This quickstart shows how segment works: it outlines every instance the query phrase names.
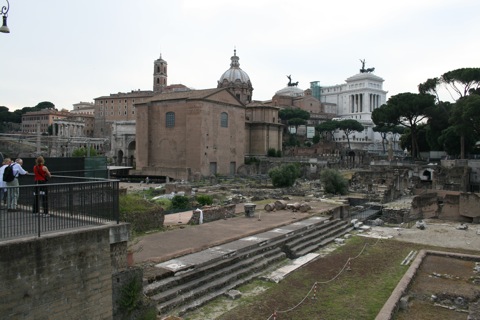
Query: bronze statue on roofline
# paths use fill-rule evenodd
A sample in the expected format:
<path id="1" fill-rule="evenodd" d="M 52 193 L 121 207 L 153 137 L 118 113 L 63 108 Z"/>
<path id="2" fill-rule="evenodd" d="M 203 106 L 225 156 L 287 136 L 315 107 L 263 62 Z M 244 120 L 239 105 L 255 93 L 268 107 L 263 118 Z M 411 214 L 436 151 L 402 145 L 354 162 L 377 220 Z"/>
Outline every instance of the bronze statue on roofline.
<path id="1" fill-rule="evenodd" d="M 374 68 L 365 68 L 365 59 L 360 59 L 360 61 L 362 64 L 362 68 L 360 69 L 360 73 L 370 73 L 374 71 L 376 69 Z"/>
<path id="2" fill-rule="evenodd" d="M 289 87 L 294 86 L 298 86 L 298 81 L 296 82 L 292 82 L 291 79 L 291 75 L 287 75 L 287 77 L 289 80 L 288 84 L 287 84 Z"/>

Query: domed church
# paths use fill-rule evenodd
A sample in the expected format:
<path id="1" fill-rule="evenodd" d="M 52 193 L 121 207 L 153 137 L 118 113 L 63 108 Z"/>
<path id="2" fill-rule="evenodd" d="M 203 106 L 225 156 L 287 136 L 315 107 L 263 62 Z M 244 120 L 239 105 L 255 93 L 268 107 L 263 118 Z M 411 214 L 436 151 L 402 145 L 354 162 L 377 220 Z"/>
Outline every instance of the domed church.
<path id="1" fill-rule="evenodd" d="M 239 58 L 236 54 L 236 48 L 234 54 L 231 58 L 231 63 L 229 69 L 223 73 L 218 82 L 217 88 L 228 88 L 240 101 L 246 105 L 252 101 L 252 97 L 253 89 L 252 84 L 249 77 L 247 73 L 240 68 Z"/>
<path id="2" fill-rule="evenodd" d="M 283 130 L 278 118 L 278 108 L 251 101 L 253 88 L 248 74 L 240 68 L 239 59 L 234 50 L 229 69 L 222 74 L 216 88 L 199 90 L 165 91 L 167 77 L 166 68 L 158 67 L 159 72 L 154 73 L 154 85 L 154 95 L 135 104 L 136 124 L 136 171 L 132 173 L 153 176 L 164 176 L 178 180 L 194 180 L 198 178 L 217 174 L 227 176 L 235 175 L 244 163 L 245 155 L 265 156 L 270 148 L 281 151 Z M 166 67 L 166 61 L 162 59 L 161 63 Z"/>

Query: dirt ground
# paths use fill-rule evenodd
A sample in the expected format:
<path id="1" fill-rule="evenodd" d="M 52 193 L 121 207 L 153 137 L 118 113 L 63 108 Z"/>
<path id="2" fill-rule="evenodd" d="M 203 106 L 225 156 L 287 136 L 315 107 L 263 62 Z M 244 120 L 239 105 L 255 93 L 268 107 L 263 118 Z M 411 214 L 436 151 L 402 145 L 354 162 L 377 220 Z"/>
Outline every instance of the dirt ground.
<path id="1" fill-rule="evenodd" d="M 426 228 L 423 231 L 414 225 L 408 228 L 404 226 L 384 227 L 372 227 L 370 231 L 365 232 L 365 236 L 395 238 L 398 240 L 427 245 L 448 248 L 456 248 L 470 250 L 480 250 L 480 224 L 467 224 L 468 230 L 459 230 L 461 223 L 457 222 L 434 219 L 425 219 Z"/>
<path id="2" fill-rule="evenodd" d="M 397 320 L 417 319 L 454 320 L 463 320 L 470 313 L 471 319 L 478 319 L 478 309 L 475 317 L 473 316 L 471 308 L 475 302 L 480 303 L 480 272 L 476 271 L 480 265 L 480 261 L 474 261 L 429 255 L 423 262 L 414 279 L 407 293 L 408 301 L 408 307 L 397 312 Z"/>

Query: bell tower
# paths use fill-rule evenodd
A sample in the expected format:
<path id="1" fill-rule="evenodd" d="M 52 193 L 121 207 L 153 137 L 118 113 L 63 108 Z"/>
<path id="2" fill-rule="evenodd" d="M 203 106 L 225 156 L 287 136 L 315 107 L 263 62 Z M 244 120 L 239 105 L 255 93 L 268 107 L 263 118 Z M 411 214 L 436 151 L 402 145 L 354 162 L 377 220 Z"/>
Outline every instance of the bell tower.
<path id="1" fill-rule="evenodd" d="M 161 54 L 160 55 L 159 59 L 155 60 L 154 62 L 153 85 L 153 89 L 154 93 L 161 93 L 163 89 L 167 86 L 167 63 L 164 59 L 163 61 Z"/>

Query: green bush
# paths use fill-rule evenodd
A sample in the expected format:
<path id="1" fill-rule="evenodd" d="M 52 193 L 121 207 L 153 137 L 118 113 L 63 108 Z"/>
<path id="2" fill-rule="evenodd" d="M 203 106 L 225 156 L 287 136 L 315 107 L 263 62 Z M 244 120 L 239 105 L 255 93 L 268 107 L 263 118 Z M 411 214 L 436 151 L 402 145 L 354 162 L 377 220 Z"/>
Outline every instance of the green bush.
<path id="1" fill-rule="evenodd" d="M 145 199 L 139 194 L 132 193 L 132 194 L 121 195 L 119 198 L 119 209 L 121 217 L 126 214 L 132 212 L 140 213 L 148 211 L 156 206 L 155 204 L 150 202 Z"/>
<path id="2" fill-rule="evenodd" d="M 267 152 L 267 156 L 270 157 L 275 157 L 276 155 L 276 149 L 274 148 L 269 148 Z"/>
<path id="3" fill-rule="evenodd" d="M 279 167 L 276 167 L 269 170 L 268 174 L 272 181 L 273 187 L 289 187 L 294 185 L 296 178 L 299 178 L 301 173 L 299 163 L 293 164 L 285 164 Z"/>
<path id="4" fill-rule="evenodd" d="M 258 158 L 254 157 L 246 157 L 244 161 L 245 163 L 245 165 L 249 165 L 256 164 L 260 163 L 260 160 Z"/>
<path id="5" fill-rule="evenodd" d="M 141 304 L 142 294 L 142 281 L 136 278 L 132 278 L 129 282 L 124 285 L 121 290 L 120 305 L 121 310 L 125 311 L 127 314 L 131 314 L 134 310 L 138 309 Z"/>
<path id="6" fill-rule="evenodd" d="M 151 187 L 144 191 L 144 194 L 149 198 L 153 198 L 153 197 L 165 194 L 165 189 L 161 188 L 162 189 L 158 189 Z"/>
<path id="7" fill-rule="evenodd" d="M 344 195 L 348 193 L 348 182 L 337 170 L 329 169 L 323 169 L 320 174 L 320 179 L 325 193 L 335 194 L 339 194 Z"/>
<path id="8" fill-rule="evenodd" d="M 212 205 L 213 201 L 213 197 L 209 195 L 201 195 L 201 194 L 196 196 L 196 200 L 200 206 L 211 205 Z"/>
<path id="9" fill-rule="evenodd" d="M 276 157 L 282 157 L 282 151 L 281 150 L 277 150 L 276 153 Z"/>
<path id="10" fill-rule="evenodd" d="M 72 157 L 86 157 L 88 153 L 87 151 L 88 151 L 85 147 L 81 147 L 76 149 L 72 151 Z M 93 157 L 97 156 L 97 151 L 92 147 L 90 147 L 90 156 Z"/>
<path id="11" fill-rule="evenodd" d="M 163 228 L 163 210 L 160 205 L 152 201 L 145 199 L 143 194 L 134 193 L 130 194 L 122 195 L 119 198 L 119 203 L 120 219 L 121 221 L 130 223 L 132 234 L 136 233 L 140 234 L 152 230 L 157 230 Z"/>
<path id="12" fill-rule="evenodd" d="M 315 144 L 319 143 L 321 138 L 320 137 L 319 135 L 315 135 L 312 139 L 312 142 Z"/>
<path id="13" fill-rule="evenodd" d="M 296 135 L 292 134 L 291 133 L 288 137 L 287 142 L 286 140 L 286 145 L 289 146 L 299 146 L 299 142 L 296 137 Z"/>
<path id="14" fill-rule="evenodd" d="M 171 210 L 172 206 L 172 201 L 166 198 L 161 198 L 153 200 L 154 202 L 155 203 L 160 206 L 166 211 Z"/>
<path id="15" fill-rule="evenodd" d="M 175 195 L 171 200 L 173 209 L 189 209 L 190 207 L 190 201 L 188 197 L 179 195 Z"/>

